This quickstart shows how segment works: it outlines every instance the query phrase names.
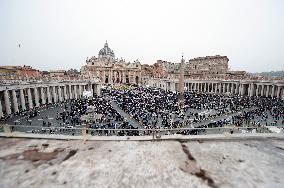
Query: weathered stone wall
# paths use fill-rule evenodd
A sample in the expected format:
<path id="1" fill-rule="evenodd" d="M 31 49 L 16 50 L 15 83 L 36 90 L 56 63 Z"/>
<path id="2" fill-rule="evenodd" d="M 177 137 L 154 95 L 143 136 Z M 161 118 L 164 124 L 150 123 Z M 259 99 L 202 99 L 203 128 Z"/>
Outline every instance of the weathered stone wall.
<path id="1" fill-rule="evenodd" d="M 195 59 L 190 59 L 186 64 L 186 71 L 189 75 L 200 74 L 224 74 L 228 72 L 228 63 L 229 59 L 225 56 L 220 56 L 216 55 L 218 56 L 210 56 L 194 58 Z"/>

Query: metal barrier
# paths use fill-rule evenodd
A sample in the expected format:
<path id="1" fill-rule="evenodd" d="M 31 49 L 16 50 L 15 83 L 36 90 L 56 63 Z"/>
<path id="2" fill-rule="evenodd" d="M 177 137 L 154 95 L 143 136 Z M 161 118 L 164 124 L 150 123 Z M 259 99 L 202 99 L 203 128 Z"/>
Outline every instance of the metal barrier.
<path id="1" fill-rule="evenodd" d="M 11 136 L 15 132 L 35 134 L 50 134 L 63 135 L 78 136 L 82 136 L 86 139 L 87 136 L 152 136 L 153 139 L 162 137 L 164 135 L 202 135 L 219 134 L 230 133 L 228 134 L 241 133 L 247 134 L 254 133 L 272 133 L 267 127 L 263 126 L 246 126 L 242 127 L 232 126 L 221 127 L 203 128 L 168 128 L 136 129 L 102 129 L 84 128 L 86 127 L 81 128 L 75 127 L 71 128 L 63 127 L 47 127 L 37 126 L 15 125 L 10 125 L 6 124 L 4 125 L 0 125 L 0 132 L 4 132 L 7 137 Z M 281 129 L 283 134 L 283 126 L 273 126 Z"/>

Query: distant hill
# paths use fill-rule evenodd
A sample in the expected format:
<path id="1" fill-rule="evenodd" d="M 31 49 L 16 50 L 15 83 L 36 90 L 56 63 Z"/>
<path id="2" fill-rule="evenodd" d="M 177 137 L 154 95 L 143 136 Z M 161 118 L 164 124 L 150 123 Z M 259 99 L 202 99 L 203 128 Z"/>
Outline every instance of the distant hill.
<path id="1" fill-rule="evenodd" d="M 255 73 L 253 74 L 264 76 L 271 76 L 284 77 L 284 71 L 269 71 L 271 72 L 267 72 Z"/>

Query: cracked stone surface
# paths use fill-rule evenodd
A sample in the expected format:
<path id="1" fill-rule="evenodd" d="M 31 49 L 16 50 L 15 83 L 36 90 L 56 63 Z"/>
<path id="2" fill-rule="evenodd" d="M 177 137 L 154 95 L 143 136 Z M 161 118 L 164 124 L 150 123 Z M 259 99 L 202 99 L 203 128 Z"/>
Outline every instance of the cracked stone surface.
<path id="1" fill-rule="evenodd" d="M 167 141 L 89 141 L 85 143 L 79 140 L 66 141 L 37 139 L 0 138 L 0 188 L 21 187 L 144 187 L 223 187 L 283 187 L 284 183 L 284 140 L 275 138 L 251 140 L 240 139 L 236 140 L 223 140 Z"/>

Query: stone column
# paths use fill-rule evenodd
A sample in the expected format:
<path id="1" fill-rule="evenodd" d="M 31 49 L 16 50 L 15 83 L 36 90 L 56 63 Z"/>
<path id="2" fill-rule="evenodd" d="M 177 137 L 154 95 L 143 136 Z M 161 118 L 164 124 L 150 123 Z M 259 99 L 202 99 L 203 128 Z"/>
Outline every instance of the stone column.
<path id="1" fill-rule="evenodd" d="M 44 88 L 42 86 L 40 89 L 41 95 L 41 100 L 42 98 L 41 102 L 42 100 L 42 105 L 46 104 L 46 100 L 44 92 Z"/>
<path id="2" fill-rule="evenodd" d="M 239 84 L 239 95 L 242 95 L 243 84 Z"/>
<path id="3" fill-rule="evenodd" d="M 234 94 L 234 85 L 235 87 L 234 83 L 231 83 L 231 94 Z"/>
<path id="4" fill-rule="evenodd" d="M 171 91 L 175 91 L 175 82 L 170 82 L 171 87 Z"/>
<path id="5" fill-rule="evenodd" d="M 207 83 L 207 92 L 209 93 L 211 91 L 210 88 L 211 83 Z"/>
<path id="6" fill-rule="evenodd" d="M 270 96 L 269 95 L 269 91 L 270 89 L 269 85 L 266 85 L 266 97 Z"/>
<path id="7" fill-rule="evenodd" d="M 110 70 L 110 72 L 109 76 L 110 74 L 109 83 L 113 83 L 113 79 L 112 81 L 113 77 L 113 73 L 112 72 L 114 71 Z"/>
<path id="8" fill-rule="evenodd" d="M 20 97 L 22 110 L 25 111 L 26 109 L 25 97 L 24 94 L 23 89 L 20 89 Z"/>
<path id="9" fill-rule="evenodd" d="M 51 104 L 52 103 L 50 91 L 50 87 L 48 85 L 47 90 L 47 95 L 48 103 Z"/>
<path id="10" fill-rule="evenodd" d="M 133 71 L 133 83 L 136 84 L 136 73 L 137 72 Z"/>
<path id="11" fill-rule="evenodd" d="M 245 94 L 244 90 L 245 92 L 245 84 L 242 84 L 242 94 L 243 96 Z"/>
<path id="12" fill-rule="evenodd" d="M 74 95 L 75 99 L 78 99 L 77 90 L 77 85 L 74 85 Z"/>
<path id="13" fill-rule="evenodd" d="M 261 85 L 261 96 L 264 96 L 264 85 Z"/>
<path id="14" fill-rule="evenodd" d="M 86 85 L 83 85 L 82 88 L 82 92 L 86 91 Z"/>
<path id="15" fill-rule="evenodd" d="M 81 90 L 80 85 L 77 85 L 77 98 L 80 99 L 81 97 L 81 91 L 80 93 Z"/>
<path id="16" fill-rule="evenodd" d="M 19 112 L 18 101 L 17 100 L 16 91 L 14 90 L 12 90 L 12 94 L 13 102 L 14 112 Z"/>
<path id="17" fill-rule="evenodd" d="M 239 83 L 237 83 L 236 86 L 235 90 L 235 94 L 238 94 L 239 96 L 239 88 L 240 90 L 239 86 L 240 88 Z"/>
<path id="18" fill-rule="evenodd" d="M 227 87 L 226 92 L 230 92 L 230 83 L 227 83 Z"/>
<path id="19" fill-rule="evenodd" d="M 196 92 L 200 91 L 199 90 L 199 83 L 195 83 L 196 85 Z"/>
<path id="20" fill-rule="evenodd" d="M 83 85 L 81 85 L 81 96 L 83 99 L 83 95 L 85 86 Z"/>
<path id="21" fill-rule="evenodd" d="M 39 107 L 39 100 L 37 88 L 36 86 L 34 89 L 35 102 L 35 106 L 38 107 Z"/>
<path id="22" fill-rule="evenodd" d="M 114 74 L 114 83 L 117 83 L 117 78 L 118 74 L 117 76 L 117 71 L 115 71 Z"/>
<path id="23" fill-rule="evenodd" d="M 61 103 L 63 100 L 62 94 L 62 90 L 61 86 L 58 86 L 58 90 L 59 100 Z"/>
<path id="24" fill-rule="evenodd" d="M 238 84 L 236 82 L 234 85 L 234 92 L 233 90 L 234 94 L 238 94 Z"/>
<path id="25" fill-rule="evenodd" d="M 197 84 L 197 92 L 200 92 L 200 83 L 199 82 L 195 84 Z"/>
<path id="26" fill-rule="evenodd" d="M 237 94 L 240 95 L 241 86 L 242 85 L 238 83 L 237 86 Z"/>
<path id="27" fill-rule="evenodd" d="M 11 113 L 11 105 L 9 95 L 8 90 L 4 90 L 4 98 L 6 110 L 6 112 L 9 116 Z"/>
<path id="28" fill-rule="evenodd" d="M 79 85 L 79 95 L 81 99 L 83 94 L 82 89 L 82 85 Z"/>
<path id="29" fill-rule="evenodd" d="M 257 83 L 256 90 L 256 96 L 259 96 L 259 85 Z"/>
<path id="30" fill-rule="evenodd" d="M 209 91 L 210 87 L 209 85 L 211 84 L 207 82 L 206 85 L 206 92 L 210 92 L 210 89 Z"/>
<path id="31" fill-rule="evenodd" d="M 277 98 L 280 98 L 280 86 L 278 84 L 277 89 Z"/>
<path id="32" fill-rule="evenodd" d="M 207 82 L 206 85 L 206 92 L 210 93 L 208 92 L 210 92 L 210 87 L 211 83 Z"/>
<path id="33" fill-rule="evenodd" d="M 122 72 L 123 78 L 123 83 L 126 83 L 126 78 L 125 71 Z"/>
<path id="34" fill-rule="evenodd" d="M 251 96 L 251 84 L 247 84 L 249 85 L 248 90 L 248 96 Z"/>
<path id="35" fill-rule="evenodd" d="M 63 90 L 64 96 L 64 100 L 67 100 L 68 99 L 67 94 L 66 85 L 64 85 Z"/>
<path id="36" fill-rule="evenodd" d="M 223 94 L 226 93 L 226 83 L 223 83 Z"/>
<path id="37" fill-rule="evenodd" d="M 33 105 L 31 92 L 31 88 L 27 88 L 28 100 L 28 105 L 30 110 L 33 109 Z"/>
<path id="38" fill-rule="evenodd" d="M 210 87 L 211 83 L 207 83 L 207 91 L 208 93 L 212 91 L 211 90 Z"/>
<path id="39" fill-rule="evenodd" d="M 275 87 L 274 85 L 272 86 L 271 97 L 273 98 L 274 97 L 274 93 Z"/>
<path id="40" fill-rule="evenodd" d="M 4 116 L 2 106 L 2 102 L 0 100 L 0 118 L 2 118 Z"/>
<path id="41" fill-rule="evenodd" d="M 57 97 L 56 90 L 56 86 L 54 86 L 52 87 L 53 91 L 53 97 L 55 104 L 57 101 Z"/>
<path id="42" fill-rule="evenodd" d="M 105 71 L 106 70 L 102 71 L 102 83 L 105 83 L 106 78 L 105 74 L 106 75 Z"/>
<path id="43" fill-rule="evenodd" d="M 72 89 L 72 85 L 69 85 L 69 99 L 73 99 Z"/>

